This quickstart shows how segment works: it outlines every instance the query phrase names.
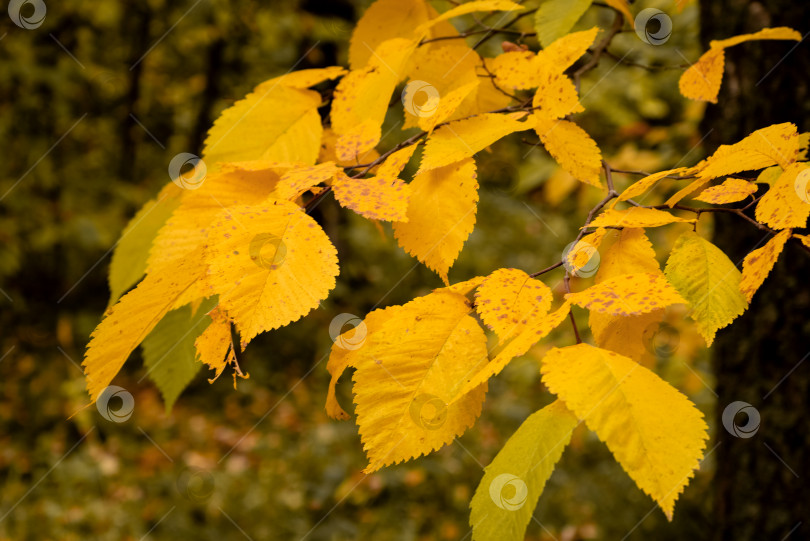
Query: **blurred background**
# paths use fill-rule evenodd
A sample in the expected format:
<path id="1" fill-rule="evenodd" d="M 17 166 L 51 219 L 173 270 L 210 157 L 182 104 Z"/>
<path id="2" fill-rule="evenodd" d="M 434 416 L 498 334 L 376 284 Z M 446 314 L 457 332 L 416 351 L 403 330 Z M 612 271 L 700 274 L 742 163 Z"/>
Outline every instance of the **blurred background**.
<path id="1" fill-rule="evenodd" d="M 0 539 L 346 539 L 469 539 L 468 504 L 487 464 L 526 417 L 553 399 L 540 383 L 537 361 L 550 346 L 573 343 L 569 325 L 562 327 L 492 381 L 481 419 L 461 439 L 430 456 L 364 476 L 365 460 L 355 423 L 333 421 L 325 415 L 330 320 L 343 311 L 364 317 L 373 307 L 404 303 L 441 285 L 438 277 L 402 252 L 387 227 L 383 232 L 327 199 L 315 213 L 340 251 L 341 275 L 329 300 L 303 320 L 253 340 L 241 366 L 251 375 L 234 389 L 229 376 L 210 384 L 203 369 L 168 412 L 136 352 L 114 382 L 134 395 L 135 411 L 125 423 L 107 422 L 89 402 L 80 365 L 85 344 L 108 303 L 107 272 L 113 247 L 130 217 L 168 181 L 167 165 L 178 152 L 200 153 L 207 129 L 219 113 L 258 84 L 292 69 L 345 64 L 351 28 L 370 2 L 359 0 L 253 2 L 248 0 L 46 1 L 47 12 L 41 26 L 24 30 L 0 12 L 0 383 Z M 511 136 L 478 156 L 481 193 L 477 227 L 449 276 L 453 282 L 512 266 L 532 273 L 557 261 L 601 193 L 561 172 L 532 135 Z M 707 460 L 678 503 L 672 524 L 632 482 L 598 439 L 581 426 L 544 492 L 527 536 L 533 540 L 706 538 L 713 459 Z M 704 156 L 699 129 L 703 106 L 683 99 L 676 88 L 680 70 L 645 70 L 606 59 L 582 81 L 584 112 L 576 117 L 615 168 L 650 171 L 695 163 Z M 691 327 L 681 325 L 682 313 L 672 312 L 673 345 L 664 352 L 652 346 L 650 361 L 661 375 L 690 396 L 708 414 L 714 399 L 706 349 Z M 679 13 L 664 1 L 677 30 L 665 47 L 648 47 L 629 30 L 616 37 L 610 53 L 641 63 L 675 66 L 698 57 L 698 9 L 694 4 Z M 611 25 L 612 11 L 594 7 L 574 29 Z M 338 390 L 342 404 L 351 406 L 351 379 L 344 376 Z M 485 56 L 499 53 L 503 36 L 496 36 L 479 49 Z M 680 231 L 653 231 L 654 240 L 667 247 Z M 388 149 L 408 134 L 395 129 L 380 146 Z M 560 293 L 562 275 L 552 273 L 543 278 Z M 638 177 L 616 175 L 619 189 Z M 475 23 L 471 18 L 455 21 L 460 30 Z M 582 330 L 588 313 L 579 311 Z M 434 2 L 441 12 L 451 4 Z"/>

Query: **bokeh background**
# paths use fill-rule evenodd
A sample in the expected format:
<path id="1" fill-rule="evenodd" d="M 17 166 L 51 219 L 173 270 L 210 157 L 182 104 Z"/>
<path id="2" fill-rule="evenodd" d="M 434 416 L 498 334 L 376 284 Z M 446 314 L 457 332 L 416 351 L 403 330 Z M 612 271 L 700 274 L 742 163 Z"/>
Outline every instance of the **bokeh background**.
<path id="1" fill-rule="evenodd" d="M 388 539 L 469 539 L 468 504 L 486 466 L 527 415 L 553 400 L 540 384 L 537 361 L 552 344 L 572 344 L 571 326 L 563 326 L 492 381 L 481 420 L 458 441 L 432 455 L 367 476 L 356 424 L 330 420 L 325 414 L 330 319 L 342 312 L 363 316 L 375 307 L 402 303 L 442 285 L 438 278 L 398 248 L 388 228 L 381 232 L 328 199 L 314 213 L 339 249 L 341 271 L 337 287 L 323 307 L 297 323 L 255 339 L 244 355 L 243 369 L 251 374 L 235 388 L 227 375 L 210 385 L 203 369 L 169 412 L 136 352 L 115 381 L 135 396 L 134 414 L 124 423 L 107 422 L 88 402 L 80 365 L 85 345 L 108 303 L 107 273 L 112 250 L 127 222 L 169 179 L 166 166 L 178 152 L 200 153 L 205 134 L 217 114 L 262 81 L 295 69 L 345 64 L 352 26 L 370 2 L 358 0 L 252 2 L 247 0 L 46 1 L 47 15 L 38 29 L 21 29 L 0 12 L 0 505 L 0 539 Z M 455 282 L 511 265 L 533 273 L 557 261 L 601 193 L 572 179 L 526 134 L 511 137 L 478 156 L 481 193 L 477 227 L 449 276 Z M 672 524 L 630 480 L 594 435 L 580 428 L 549 483 L 527 532 L 530 540 L 706 538 L 712 461 L 707 459 L 679 502 Z M 678 94 L 679 70 L 649 70 L 623 65 L 608 57 L 583 80 L 582 99 L 587 111 L 576 119 L 595 139 L 613 167 L 649 171 L 696 163 L 704 155 L 698 126 L 704 109 Z M 674 311 L 669 322 L 680 332 L 674 353 L 652 360 L 659 372 L 709 413 L 714 397 L 703 344 Z M 697 7 L 675 12 L 672 2 L 662 2 L 677 30 L 665 47 L 650 47 L 628 30 L 616 38 L 610 52 L 640 63 L 674 66 L 699 57 Z M 577 27 L 610 26 L 612 12 L 593 8 Z M 400 109 L 387 120 L 392 131 L 380 146 L 387 149 L 409 134 L 396 130 Z M 351 381 L 344 376 L 338 391 L 343 405 L 351 404 Z M 485 56 L 498 53 L 503 36 L 496 36 L 480 49 Z M 678 232 L 654 231 L 654 240 L 667 246 Z M 551 274 L 545 280 L 560 293 L 561 274 Z M 619 188 L 637 177 L 616 175 Z M 455 22 L 461 30 L 475 23 L 470 18 Z"/>

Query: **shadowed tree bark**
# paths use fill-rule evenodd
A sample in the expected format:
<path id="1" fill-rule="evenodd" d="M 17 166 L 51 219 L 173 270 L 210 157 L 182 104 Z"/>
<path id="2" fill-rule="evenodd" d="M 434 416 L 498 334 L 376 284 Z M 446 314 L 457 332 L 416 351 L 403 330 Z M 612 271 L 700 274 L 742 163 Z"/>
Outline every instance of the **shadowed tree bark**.
<path id="1" fill-rule="evenodd" d="M 810 433 L 807 416 L 810 411 L 810 298 L 807 279 L 810 274 L 810 255 L 791 240 L 770 276 L 754 298 L 749 310 L 728 328 L 719 332 L 713 349 L 718 398 L 714 421 L 717 432 L 713 456 L 717 463 L 715 483 L 715 540 L 810 539 Z M 785 41 L 777 42 L 757 41 L 726 50 L 726 71 L 717 105 L 708 105 L 703 127 L 707 147 L 711 152 L 719 145 L 733 143 L 757 129 L 779 122 L 796 122 L 801 133 L 810 130 L 810 42 L 804 40 L 800 43 Z M 764 27 L 790 26 L 806 37 L 810 27 L 806 3 L 787 0 L 752 2 L 746 0 L 701 1 L 701 39 L 707 48 L 709 41 L 760 30 Z M 771 238 L 766 233 L 740 223 L 738 219 L 717 215 L 715 241 L 735 263 Z M 733 437 L 722 425 L 723 410 L 734 401 L 750 402 L 759 412 L 761 420 L 758 432 L 750 438 Z M 743 425 L 748 421 L 744 412 L 736 416 L 736 424 Z"/>

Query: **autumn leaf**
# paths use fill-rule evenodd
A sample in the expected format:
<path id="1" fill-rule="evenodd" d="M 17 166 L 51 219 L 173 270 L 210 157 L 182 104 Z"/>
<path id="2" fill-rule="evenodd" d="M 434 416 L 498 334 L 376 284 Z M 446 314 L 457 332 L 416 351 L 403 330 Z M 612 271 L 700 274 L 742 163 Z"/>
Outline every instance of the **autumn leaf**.
<path id="1" fill-rule="evenodd" d="M 499 336 L 502 343 L 506 338 L 517 335 L 534 319 L 545 315 L 551 306 L 552 292 L 544 283 L 517 269 L 507 268 L 497 270 L 488 276 L 478 288 L 475 295 L 476 309 L 483 322 Z"/>
<path id="2" fill-rule="evenodd" d="M 806 226 L 808 217 L 810 213 L 810 204 L 798 195 L 807 191 L 807 174 L 808 168 L 807 163 L 797 162 L 788 166 L 757 204 L 755 214 L 757 221 L 764 223 L 775 229 L 802 228 Z M 800 174 L 803 175 L 805 186 L 797 186 L 796 182 Z"/>
<path id="3" fill-rule="evenodd" d="M 237 206 L 222 211 L 211 225 L 206 243 L 205 260 L 209 268 L 206 282 L 212 293 L 219 295 L 220 304 L 239 330 L 243 347 L 257 334 L 283 326 L 307 314 L 325 298 L 334 286 L 338 270 L 336 250 L 318 224 L 299 207 L 288 201 L 269 199 L 260 204 Z"/>
<path id="4" fill-rule="evenodd" d="M 744 259 L 740 290 L 743 294 L 749 303 L 755 293 L 765 280 L 775 264 L 784 247 L 785 243 L 791 235 L 791 230 L 785 229 L 773 237 L 762 247 L 749 253 Z"/>
<path id="5" fill-rule="evenodd" d="M 460 294 L 440 290 L 412 301 L 395 310 L 390 318 L 385 318 L 376 329 L 372 326 L 355 362 L 354 387 L 357 421 L 369 464 L 365 471 L 371 472 L 385 466 L 427 454 L 451 442 L 473 424 L 480 413 L 487 385 L 482 385 L 453 404 L 449 404 L 451 386 L 487 360 L 486 339 L 483 330 L 469 314 L 471 309 L 468 299 Z"/>
<path id="6" fill-rule="evenodd" d="M 460 252 L 475 223 L 478 198 L 475 161 L 469 158 L 453 164 L 418 174 L 410 184 L 412 190 L 407 212 L 407 222 L 393 222 L 394 234 L 399 244 L 409 253 L 438 274 L 447 283 L 447 273 Z"/>
<path id="7" fill-rule="evenodd" d="M 548 47 L 551 43 L 569 33 L 571 29 L 591 5 L 592 0 L 551 0 L 541 4 L 535 15 L 535 27 L 540 44 L 544 47 Z"/>
<path id="8" fill-rule="evenodd" d="M 532 128 L 531 124 L 519 120 L 527 115 L 522 113 L 498 114 L 491 113 L 481 115 L 468 119 L 451 122 L 438 129 L 427 139 L 419 173 L 446 166 L 474 156 L 478 152 L 511 133 Z"/>
<path id="9" fill-rule="evenodd" d="M 508 0 L 474 0 L 476 1 L 467 2 L 457 6 L 440 15 L 440 16 L 420 25 L 417 29 L 417 35 L 423 35 L 432 27 L 438 23 L 466 14 L 482 11 L 512 11 L 525 9 L 524 7 Z"/>
<path id="10" fill-rule="evenodd" d="M 518 334 L 510 333 L 511 338 L 500 349 L 492 360 L 474 371 L 472 370 L 456 383 L 452 390 L 452 404 L 459 400 L 502 371 L 511 360 L 527 353 L 533 346 L 557 327 L 567 318 L 570 312 L 570 303 L 566 302 L 555 311 L 536 318 L 520 328 Z"/>
<path id="11" fill-rule="evenodd" d="M 333 187 L 335 197 L 342 206 L 348 208 L 369 219 L 402 222 L 408 222 L 407 212 L 412 190 L 412 186 L 395 177 L 387 177 L 381 175 L 366 179 L 349 177 L 341 173 Z"/>
<path id="12" fill-rule="evenodd" d="M 226 312 L 217 306 L 207 314 L 210 323 L 194 342 L 196 353 L 195 359 L 207 365 L 211 369 L 215 371 L 215 376 L 208 381 L 213 381 L 219 377 L 229 362 L 235 361 L 232 342 L 231 323 Z"/>
<path id="13" fill-rule="evenodd" d="M 601 153 L 597 145 L 584 130 L 572 122 L 565 120 L 559 120 L 547 117 L 538 113 L 532 115 L 536 123 L 534 127 L 536 132 L 546 149 L 562 168 L 579 180 L 596 187 L 602 187 L 600 176 L 601 164 Z"/>
<path id="14" fill-rule="evenodd" d="M 726 204 L 740 201 L 757 192 L 757 184 L 741 179 L 730 177 L 721 184 L 704 190 L 695 200 L 702 201 L 711 204 Z"/>
<path id="15" fill-rule="evenodd" d="M 710 347 L 714 339 L 716 331 L 728 325 L 747 308 L 747 301 L 740 291 L 741 274 L 731 260 L 718 248 L 694 232 L 690 231 L 681 235 L 676 242 L 667 262 L 665 272 L 667 279 L 690 304 L 690 317 L 697 322 L 699 331 Z"/>
<path id="16" fill-rule="evenodd" d="M 662 226 L 674 223 L 693 223 L 696 219 L 688 219 L 675 216 L 667 212 L 650 208 L 634 207 L 623 210 L 607 209 L 588 224 L 588 227 L 616 227 L 641 228 Z"/>
<path id="17" fill-rule="evenodd" d="M 279 180 L 271 194 L 273 198 L 295 201 L 304 193 L 319 184 L 331 181 L 342 169 L 338 167 L 332 162 L 328 162 L 306 167 L 294 167 L 285 172 Z"/>
<path id="18" fill-rule="evenodd" d="M 281 84 L 261 84 L 251 93 L 224 111 L 214 123 L 205 142 L 203 157 L 209 169 L 218 163 L 247 161 L 259 159 L 302 163 L 309 165 L 314 164 L 319 153 L 322 130 L 320 116 L 317 109 L 321 101 L 320 94 L 313 91 L 289 87 Z"/>
<path id="19" fill-rule="evenodd" d="M 161 265 L 146 275 L 136 288 L 125 295 L 105 313 L 105 317 L 93 332 L 82 364 L 85 370 L 87 389 L 94 403 L 102 392 L 110 384 L 131 353 L 169 311 L 175 308 L 178 299 L 196 282 L 204 275 L 205 268 L 202 262 L 202 254 L 200 250 L 186 257 Z"/>
<path id="20" fill-rule="evenodd" d="M 667 170 L 649 175 L 637 181 L 626 188 L 614 202 L 614 207 L 617 202 L 625 201 L 646 193 L 659 182 L 666 177 L 680 174 L 686 172 L 688 168 L 677 168 L 675 169 Z"/>
<path id="21" fill-rule="evenodd" d="M 725 48 L 733 46 L 747 41 L 760 40 L 793 40 L 798 41 L 802 39 L 800 33 L 787 27 L 779 27 L 777 28 L 767 28 L 752 34 L 745 34 L 722 40 L 714 40 L 710 42 L 710 49 L 703 54 L 696 63 L 684 72 L 679 81 L 679 87 L 681 92 L 685 97 L 696 100 L 717 103 L 717 97 L 721 84 L 724 71 Z"/>
<path id="22" fill-rule="evenodd" d="M 256 88 L 255 92 L 262 93 L 262 91 L 269 90 L 278 85 L 286 86 L 290 88 L 305 89 L 319 84 L 325 81 L 338 78 L 346 74 L 347 70 L 340 66 L 331 66 L 326 68 L 308 69 L 289 72 L 281 76 L 269 80 L 261 84 Z"/>
<path id="23" fill-rule="evenodd" d="M 640 488 L 657 502 L 668 519 L 672 520 L 675 502 L 700 464 L 708 435 L 703 415 L 688 398 L 652 372 L 627 357 L 585 344 L 549 350 L 542 362 L 541 371 L 544 384 L 565 403 L 567 407 L 604 441 L 616 459 Z"/>
<path id="24" fill-rule="evenodd" d="M 522 540 L 544 488 L 563 452 L 568 444 L 579 421 L 560 399 L 529 416 L 506 442 L 495 458 L 488 466 L 471 502 L 470 524 L 473 530 L 473 539 L 479 541 Z"/>
<path id="25" fill-rule="evenodd" d="M 660 272 L 658 273 L 638 273 L 622 275 L 607 279 L 580 292 L 567 294 L 566 298 L 569 302 L 590 310 L 615 315 L 629 316 L 641 314 L 664 308 L 673 304 L 686 302 Z"/>

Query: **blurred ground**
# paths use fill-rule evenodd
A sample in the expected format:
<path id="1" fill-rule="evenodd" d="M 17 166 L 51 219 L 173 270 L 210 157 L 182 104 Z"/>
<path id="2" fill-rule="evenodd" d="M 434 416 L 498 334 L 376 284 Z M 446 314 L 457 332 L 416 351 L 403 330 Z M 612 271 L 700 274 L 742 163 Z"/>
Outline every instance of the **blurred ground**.
<path id="1" fill-rule="evenodd" d="M 366 463 L 354 423 L 329 420 L 324 413 L 329 321 L 341 311 L 362 316 L 377 306 L 402 303 L 441 285 L 437 277 L 403 253 L 391 237 L 326 201 L 317 215 L 339 249 L 342 268 L 338 286 L 324 306 L 304 320 L 254 340 L 244 357 L 250 380 L 240 380 L 235 392 L 227 375 L 210 385 L 202 371 L 168 414 L 136 353 L 116 381 L 135 396 L 135 413 L 124 423 L 107 422 L 94 407 L 68 418 L 88 402 L 79 365 L 85 344 L 108 302 L 106 275 L 110 252 L 129 217 L 169 179 L 165 167 L 178 151 L 199 153 L 205 132 L 218 113 L 261 81 L 291 69 L 344 63 L 352 23 L 369 2 L 225 2 L 220 0 L 123 2 L 65 0 L 47 3 L 47 14 L 41 27 L 24 31 L 0 14 L 0 254 L 0 539 L 37 539 L 462 539 L 469 535 L 467 506 L 485 467 L 525 417 L 552 399 L 539 383 L 537 360 L 552 343 L 571 343 L 569 327 L 563 327 L 493 381 L 480 422 L 454 444 L 433 455 L 366 476 L 361 472 Z M 600 193 L 558 173 L 545 152 L 514 137 L 479 158 L 481 201 L 476 229 L 450 276 L 454 282 L 510 265 L 533 273 L 556 261 Z M 546 488 L 529 529 L 529 539 L 701 539 L 706 537 L 711 459 L 682 496 L 672 525 L 634 485 L 593 435 L 581 430 Z M 677 91 L 677 71 L 650 72 L 605 61 L 583 84 L 584 114 L 578 118 L 614 167 L 652 171 L 701 158 L 695 127 L 703 111 L 685 104 Z M 660 373 L 708 411 L 713 400 L 704 351 L 692 334 L 682 328 L 675 355 L 657 360 Z M 618 37 L 613 53 L 673 65 L 695 57 L 696 9 L 672 16 L 678 29 L 667 48 L 645 48 L 631 32 Z M 344 377 L 339 389 L 343 405 L 351 405 L 350 378 Z M 594 13 L 579 25 L 610 24 L 607 14 Z M 396 129 L 382 145 L 391 147 L 402 137 Z M 559 289 L 561 275 L 549 274 L 546 283 Z M 621 188 L 633 178 L 616 177 Z"/>

